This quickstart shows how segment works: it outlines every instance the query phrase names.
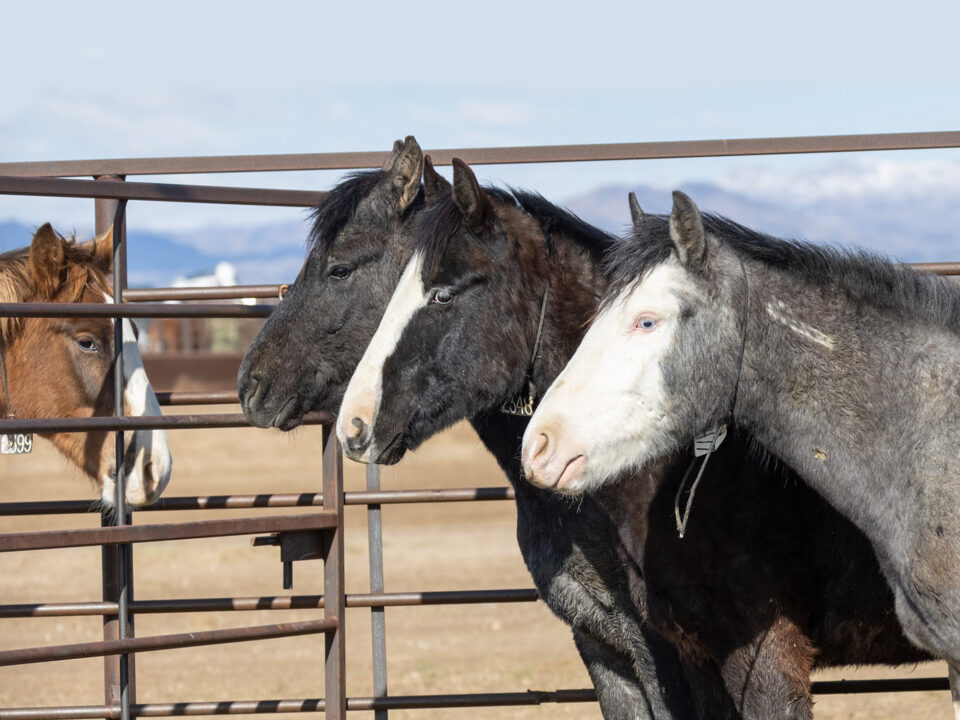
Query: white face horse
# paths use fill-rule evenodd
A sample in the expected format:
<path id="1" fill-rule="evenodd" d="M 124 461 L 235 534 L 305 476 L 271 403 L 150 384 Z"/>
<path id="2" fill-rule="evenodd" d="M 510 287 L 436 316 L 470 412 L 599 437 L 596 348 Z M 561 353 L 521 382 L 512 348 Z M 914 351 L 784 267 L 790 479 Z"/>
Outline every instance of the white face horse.
<path id="1" fill-rule="evenodd" d="M 635 217 L 635 223 L 647 223 L 643 235 L 660 234 L 659 242 L 650 242 L 646 248 L 625 248 L 629 252 L 642 255 L 639 275 L 611 283 L 611 290 L 573 357 L 546 393 L 524 434 L 522 461 L 527 479 L 536 485 L 569 494 L 589 493 L 627 469 L 641 466 L 674 451 L 690 441 L 688 426 L 701 422 L 690 417 L 722 417 L 727 401 L 727 384 L 698 376 L 697 366 L 716 367 L 729 374 L 731 364 L 722 352 L 737 344 L 738 322 L 728 308 L 711 304 L 711 287 L 691 270 L 705 263 L 706 249 L 685 247 L 679 231 L 684 222 L 703 222 L 691 201 L 681 194 L 669 224 L 657 217 Z M 691 362 L 676 347 L 683 345 L 688 356 L 692 346 L 698 362 Z M 702 327 L 709 316 L 709 332 Z M 685 201 L 694 212 L 686 212 Z"/>
<path id="2" fill-rule="evenodd" d="M 680 298 L 674 290 L 684 273 L 678 262 L 670 261 L 656 268 L 641 284 L 623 291 L 598 314 L 571 360 L 546 393 L 524 434 L 523 459 L 526 478 L 536 485 L 572 494 L 588 492 L 625 469 L 624 458 L 657 453 L 657 434 L 651 430 L 670 423 L 670 404 L 664 390 L 665 382 L 660 361 L 671 345 L 681 306 Z"/>

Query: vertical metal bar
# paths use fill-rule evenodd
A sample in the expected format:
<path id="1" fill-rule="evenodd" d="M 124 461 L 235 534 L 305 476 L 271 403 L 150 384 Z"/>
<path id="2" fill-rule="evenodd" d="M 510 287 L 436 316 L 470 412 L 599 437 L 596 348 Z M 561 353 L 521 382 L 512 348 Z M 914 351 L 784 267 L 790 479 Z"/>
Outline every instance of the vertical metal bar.
<path id="1" fill-rule="evenodd" d="M 371 611 L 373 684 L 373 698 L 387 697 L 387 677 L 385 627 L 385 608 L 381 606 L 372 606 Z M 381 508 L 380 504 L 370 504 L 367 511 L 370 588 L 371 593 L 383 593 L 384 589 Z M 368 464 L 366 468 L 366 491 L 380 491 L 380 465 Z M 388 720 L 388 710 L 379 709 L 374 712 L 374 720 Z"/>
<path id="2" fill-rule="evenodd" d="M 120 552 L 118 546 L 103 546 L 101 550 L 102 600 L 116 603 L 121 591 L 120 572 Z M 95 231 L 98 236 L 113 228 L 115 238 L 125 239 L 125 213 L 120 218 L 121 222 L 117 225 L 120 202 L 110 199 L 97 199 L 95 203 Z M 104 700 L 109 707 L 121 704 L 121 661 L 119 656 L 104 657 Z M 103 640 L 115 640 L 120 638 L 120 616 L 104 616 L 103 627 Z M 121 265 L 114 264 L 115 277 L 118 270 L 122 286 L 126 287 L 126 263 L 125 242 L 121 242 Z M 127 663 L 126 684 L 129 689 L 130 701 L 134 700 L 134 659 L 131 655 Z M 115 515 L 105 510 L 101 515 L 101 527 L 114 525 Z M 126 586 L 132 581 L 132 566 L 127 552 L 126 561 Z M 132 616 L 125 629 L 127 638 L 133 635 Z M 97 180 L 124 180 L 117 176 L 101 176 Z"/>
<path id="3" fill-rule="evenodd" d="M 132 562 L 132 547 L 128 545 L 118 545 L 117 567 L 118 639 L 129 638 L 129 609 Z M 122 303 L 125 275 L 125 259 L 124 246 L 126 201 L 122 200 L 117 204 L 113 225 L 113 285 L 114 303 Z M 115 456 L 115 524 L 119 526 L 131 523 L 125 503 L 125 479 L 124 464 L 125 448 L 123 431 L 119 429 L 116 433 Z M 123 368 L 123 320 L 117 318 L 114 322 L 114 367 L 115 417 L 124 416 L 124 398 L 125 382 Z M 130 656 L 122 653 L 119 657 L 119 672 L 121 720 L 130 720 Z"/>
<path id="4" fill-rule="evenodd" d="M 341 450 L 332 426 L 326 424 L 323 428 L 323 472 L 324 510 L 337 512 L 337 529 L 330 531 L 330 543 L 324 566 L 325 618 L 337 617 L 337 629 L 333 632 L 328 632 L 325 637 L 325 717 L 329 720 L 344 720 L 346 713 L 346 679 L 345 656 L 346 651 L 345 636 L 346 619 L 345 608 L 343 491 Z"/>

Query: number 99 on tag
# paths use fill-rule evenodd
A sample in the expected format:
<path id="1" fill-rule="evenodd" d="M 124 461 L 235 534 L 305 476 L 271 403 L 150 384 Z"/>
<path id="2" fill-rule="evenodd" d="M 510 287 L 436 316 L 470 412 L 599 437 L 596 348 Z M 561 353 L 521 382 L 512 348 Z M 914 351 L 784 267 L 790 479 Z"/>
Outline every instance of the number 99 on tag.
<path id="1" fill-rule="evenodd" d="M 7 455 L 14 455 L 27 454 L 32 451 L 33 443 L 33 434 L 25 434 L 17 433 L 0 435 L 0 454 Z"/>

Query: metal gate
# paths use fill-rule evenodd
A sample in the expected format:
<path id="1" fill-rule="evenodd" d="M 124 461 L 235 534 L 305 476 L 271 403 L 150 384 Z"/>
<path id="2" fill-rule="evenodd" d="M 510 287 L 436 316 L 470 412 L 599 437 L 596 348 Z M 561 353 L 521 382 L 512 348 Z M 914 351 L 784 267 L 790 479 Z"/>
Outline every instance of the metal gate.
<path id="1" fill-rule="evenodd" d="M 102 546 L 102 600 L 0 606 L 0 618 L 102 615 L 104 641 L 0 651 L 0 666 L 87 657 L 105 657 L 103 705 L 0 709 L 0 720 L 39 720 L 301 712 L 324 712 L 327 718 L 342 718 L 348 710 L 374 710 L 380 719 L 393 709 L 534 705 L 552 702 L 587 702 L 596 699 L 591 689 L 391 697 L 387 692 L 384 608 L 393 606 L 537 601 L 533 589 L 384 593 L 380 509 L 383 504 L 512 500 L 513 492 L 507 487 L 382 491 L 377 467 L 368 467 L 366 492 L 343 492 L 341 455 L 327 415 L 313 414 L 306 422 L 322 425 L 322 492 L 164 498 L 142 511 L 309 507 L 301 514 L 135 525 L 124 504 L 124 482 L 119 474 L 115 518 L 103 514 L 100 528 L 1 534 L 0 552 Z M 129 175 L 348 169 L 380 166 L 385 152 L 292 155 L 168 158 L 0 164 L 0 194 L 94 198 L 97 233 L 114 228 L 114 305 L 0 303 L 0 317 L 63 317 L 81 315 L 117 318 L 162 318 L 267 317 L 273 306 L 210 304 L 211 300 L 278 297 L 279 286 L 134 290 L 126 287 L 126 207 L 128 201 L 209 203 L 307 207 L 317 204 L 324 193 L 179 184 L 126 182 Z M 305 635 L 324 635 L 324 696 L 304 699 L 217 700 L 198 702 L 135 703 L 135 654 L 139 652 Z M 137 543 L 256 534 L 255 544 L 279 545 L 287 589 L 295 560 L 323 558 L 324 594 L 258 598 L 207 598 L 137 601 L 133 599 L 132 552 Z M 455 155 L 472 164 L 556 162 L 940 148 L 960 148 L 960 132 L 946 132 L 626 144 L 465 149 L 429 151 L 436 164 L 448 164 Z M 117 438 L 118 467 L 122 468 L 123 432 L 155 428 L 178 430 L 247 426 L 241 414 L 175 414 L 158 417 L 123 417 L 122 389 L 118 387 L 115 416 L 86 419 L 0 420 L 0 433 L 114 431 Z M 323 610 L 319 620 L 143 637 L 133 634 L 135 615 L 150 613 L 309 609 Z M 373 632 L 373 685 L 370 697 L 346 697 L 344 616 L 346 607 L 370 607 Z M 370 593 L 346 595 L 344 584 L 344 504 L 368 507 Z M 815 694 L 948 689 L 946 677 L 917 679 L 814 682 Z M 88 501 L 0 503 L 0 516 L 88 513 Z M 236 392 L 160 392 L 158 398 L 163 406 L 237 403 Z M 929 263 L 924 269 L 960 276 L 960 263 Z M 118 341 L 114 360 L 118 382 L 123 383 Z M 168 300 L 207 301 L 200 304 L 166 304 Z"/>

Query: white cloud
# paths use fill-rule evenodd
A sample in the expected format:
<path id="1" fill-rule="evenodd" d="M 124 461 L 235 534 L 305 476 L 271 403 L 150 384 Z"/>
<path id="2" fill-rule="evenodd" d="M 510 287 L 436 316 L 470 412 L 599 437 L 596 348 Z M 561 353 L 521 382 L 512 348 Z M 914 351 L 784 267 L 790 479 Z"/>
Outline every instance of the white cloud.
<path id="1" fill-rule="evenodd" d="M 960 192 L 960 158 L 954 160 L 942 159 L 903 161 L 875 159 L 839 162 L 823 167 L 790 172 L 771 167 L 760 168 L 756 167 L 738 170 L 718 179 L 717 184 L 729 191 L 747 191 L 756 196 L 799 205 L 810 204 L 824 200 L 862 200 L 884 197 L 900 200 L 948 193 L 955 196 Z"/>

